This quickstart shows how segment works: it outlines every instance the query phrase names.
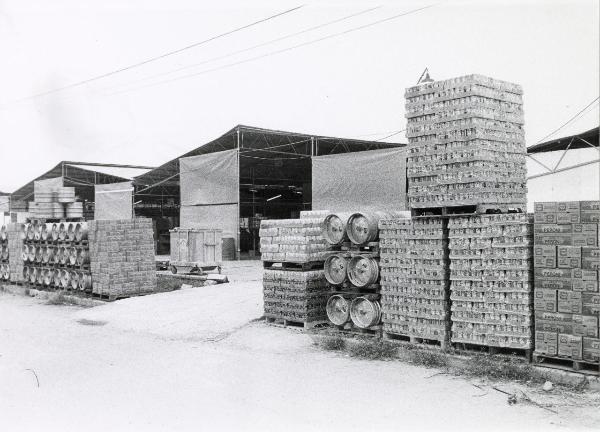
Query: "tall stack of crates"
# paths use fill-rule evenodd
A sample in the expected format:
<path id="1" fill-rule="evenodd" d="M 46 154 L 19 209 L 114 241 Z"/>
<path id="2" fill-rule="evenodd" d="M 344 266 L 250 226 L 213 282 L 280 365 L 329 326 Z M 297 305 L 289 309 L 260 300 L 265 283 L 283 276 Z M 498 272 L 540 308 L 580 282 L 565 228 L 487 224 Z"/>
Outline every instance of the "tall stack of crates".
<path id="1" fill-rule="evenodd" d="M 122 220 L 96 220 L 88 222 L 88 234 L 92 275 L 92 294 L 110 300 L 155 292 L 157 287 L 152 220 L 145 218 L 137 218 Z"/>
<path id="2" fill-rule="evenodd" d="M 268 322 L 276 322 L 288 325 L 298 324 L 307 328 L 326 321 L 325 308 L 327 298 L 326 283 L 323 270 L 323 263 L 326 246 L 320 232 L 322 219 L 310 217 L 309 213 L 304 215 L 299 219 L 271 220 L 261 219 L 259 234 L 260 235 L 261 257 L 264 265 L 263 276 L 264 315 Z"/>
<path id="3" fill-rule="evenodd" d="M 447 220 L 440 218 L 423 218 L 419 219 L 389 219 L 380 221 L 381 287 L 384 337 L 390 338 L 400 336 L 438 341 L 444 349 L 449 339 L 450 334 L 449 321 L 450 308 L 449 301 L 449 287 L 447 227 Z"/>
<path id="4" fill-rule="evenodd" d="M 10 279 L 9 250 L 8 245 L 8 236 L 7 229 L 6 225 L 1 225 L 0 228 L 0 285 L 4 282 L 8 282 Z"/>
<path id="5" fill-rule="evenodd" d="M 23 281 L 23 273 L 24 265 L 22 257 L 24 244 L 23 231 L 23 223 L 11 223 L 6 226 L 6 233 L 9 258 L 9 278 L 11 283 L 19 283 Z"/>
<path id="6" fill-rule="evenodd" d="M 523 126 L 522 89 L 519 85 L 478 75 L 469 75 L 442 81 L 437 81 L 406 88 L 406 105 L 407 133 L 409 154 L 407 164 L 408 186 L 408 201 L 411 209 L 439 207 L 475 205 L 479 207 L 486 205 L 496 208 L 517 207 L 523 208 L 526 201 L 526 151 Z"/>
<path id="7" fill-rule="evenodd" d="M 533 228 L 531 218 L 525 214 L 515 213 L 458 217 L 449 219 L 450 284 L 452 307 L 452 342 L 503 348 L 511 348 L 529 350 L 533 348 L 532 291 L 533 276 L 532 271 L 532 256 Z"/>
<path id="8" fill-rule="evenodd" d="M 578 368 L 584 363 L 600 364 L 600 340 L 599 335 L 600 300 L 599 283 L 600 255 L 599 241 L 600 201 L 578 201 L 576 202 L 535 202 L 534 250 L 536 354 L 539 359 L 551 358 L 572 360 L 573 367 Z"/>

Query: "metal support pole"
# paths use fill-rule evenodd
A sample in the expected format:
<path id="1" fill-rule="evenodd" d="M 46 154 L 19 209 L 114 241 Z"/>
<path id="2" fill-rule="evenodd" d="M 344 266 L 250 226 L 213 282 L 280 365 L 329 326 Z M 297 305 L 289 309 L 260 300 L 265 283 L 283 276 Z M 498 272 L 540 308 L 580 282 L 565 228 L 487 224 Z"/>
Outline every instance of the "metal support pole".
<path id="1" fill-rule="evenodd" d="M 241 252 L 240 239 L 241 235 L 240 222 L 241 211 L 240 198 L 240 188 L 239 179 L 241 174 L 240 167 L 240 155 L 241 143 L 240 130 L 238 126 L 237 131 L 237 176 L 238 180 L 237 185 L 237 234 L 236 245 L 237 251 L 236 253 L 238 262 L 241 257 Z"/>

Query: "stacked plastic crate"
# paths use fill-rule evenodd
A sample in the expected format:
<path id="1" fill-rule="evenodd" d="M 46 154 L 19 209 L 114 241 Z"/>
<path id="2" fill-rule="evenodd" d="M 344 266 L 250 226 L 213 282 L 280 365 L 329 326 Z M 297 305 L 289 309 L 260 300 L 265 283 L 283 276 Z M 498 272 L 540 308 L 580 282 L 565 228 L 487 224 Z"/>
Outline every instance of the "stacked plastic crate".
<path id="1" fill-rule="evenodd" d="M 451 319 L 452 323 L 452 342 L 458 343 L 524 350 L 528 355 L 533 347 L 532 296 L 532 218 L 525 214 L 494 214 L 449 218 L 450 284 L 452 307 Z"/>
<path id="2" fill-rule="evenodd" d="M 321 226 L 322 218 L 311 217 L 311 213 L 303 213 L 300 219 L 262 220 L 259 232 L 262 258 L 264 267 L 263 278 L 264 314 L 267 321 L 287 325 L 300 325 L 306 329 L 326 321 L 325 306 L 327 299 L 326 283 L 323 270 L 323 263 L 326 246 L 321 236 Z"/>
<path id="3" fill-rule="evenodd" d="M 600 303 L 599 282 L 600 256 L 599 239 L 600 201 L 583 201 L 581 202 L 543 202 L 535 203 L 534 253 L 535 257 L 535 296 L 536 360 L 547 362 L 565 363 L 575 369 L 589 367 L 598 370 L 600 362 L 600 340 L 599 335 Z"/>
<path id="4" fill-rule="evenodd" d="M 407 136 L 409 143 L 409 154 L 407 164 L 409 206 L 413 209 L 475 205 L 481 210 L 488 208 L 503 209 L 511 207 L 523 208 L 526 201 L 526 152 L 523 127 L 522 88 L 518 85 L 478 75 L 469 75 L 448 80 L 431 82 L 408 88 L 405 94 L 406 100 Z"/>
<path id="5" fill-rule="evenodd" d="M 440 218 L 423 218 L 417 219 L 395 218 L 380 220 L 381 287 L 384 337 L 390 339 L 405 337 L 413 341 L 437 341 L 444 349 L 449 341 L 449 289 L 447 230 L 447 220 Z"/>
<path id="6" fill-rule="evenodd" d="M 0 228 L 0 284 L 5 283 L 10 281 L 10 274 L 9 255 L 8 236 L 7 225 L 1 225 Z"/>

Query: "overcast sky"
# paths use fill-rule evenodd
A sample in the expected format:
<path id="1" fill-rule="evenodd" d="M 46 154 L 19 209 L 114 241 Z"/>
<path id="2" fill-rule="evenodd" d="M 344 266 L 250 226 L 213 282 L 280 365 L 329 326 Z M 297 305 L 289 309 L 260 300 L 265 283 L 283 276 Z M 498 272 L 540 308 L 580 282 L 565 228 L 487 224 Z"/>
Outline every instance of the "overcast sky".
<path id="1" fill-rule="evenodd" d="M 216 137 L 238 124 L 326 135 L 378 139 L 405 128 L 403 89 L 415 84 L 426 66 L 437 80 L 476 72 L 523 85 L 527 144 L 533 145 L 595 99 L 599 93 L 599 1 L 440 1 L 436 6 L 369 27 L 280 53 L 274 52 L 436 3 L 401 1 L 389 2 L 330 1 L 310 3 L 297 10 L 239 32 L 128 71 L 50 95 L 14 102 L 23 98 L 103 74 L 181 48 L 300 5 L 301 1 L 268 1 L 128 0 L 0 0 L 0 191 L 11 192 L 63 160 L 159 165 Z M 574 122 L 552 138 L 598 126 L 598 102 Z M 232 56 L 223 56 L 353 14 L 358 16 Z M 275 54 L 231 66 L 227 65 L 269 53 Z M 397 134 L 389 141 L 404 142 L 404 134 Z M 171 74 L 166 73 L 198 63 L 203 63 Z M 378 9 L 358 14 L 380 4 Z"/>

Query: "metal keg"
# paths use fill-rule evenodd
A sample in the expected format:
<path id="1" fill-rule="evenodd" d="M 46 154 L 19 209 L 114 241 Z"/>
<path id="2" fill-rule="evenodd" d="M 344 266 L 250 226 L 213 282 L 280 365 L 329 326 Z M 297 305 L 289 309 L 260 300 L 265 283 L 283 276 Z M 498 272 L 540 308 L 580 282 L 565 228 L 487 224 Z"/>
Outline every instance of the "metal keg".
<path id="1" fill-rule="evenodd" d="M 337 213 L 326 216 L 322 224 L 321 232 L 324 239 L 331 245 L 341 245 L 343 242 L 348 240 L 347 229 L 348 218 L 350 217 L 351 213 Z"/>
<path id="2" fill-rule="evenodd" d="M 372 257 L 368 255 L 357 255 L 352 257 L 348 263 L 348 278 L 351 284 L 357 287 L 362 288 L 366 287 L 377 282 L 379 278 L 379 263 Z"/>
<path id="3" fill-rule="evenodd" d="M 341 326 L 345 324 L 350 318 L 350 302 L 342 295 L 337 294 L 330 297 L 327 302 L 326 307 L 326 312 L 329 320 L 335 325 Z"/>
<path id="4" fill-rule="evenodd" d="M 88 227 L 86 222 L 80 222 L 75 224 L 75 241 L 80 242 L 87 239 L 88 237 Z"/>
<path id="5" fill-rule="evenodd" d="M 371 300 L 365 297 L 361 296 L 353 300 L 350 306 L 350 316 L 352 321 L 355 326 L 365 329 L 379 324 L 381 320 L 381 307 L 379 301 L 375 300 Z"/>
<path id="6" fill-rule="evenodd" d="M 340 285 L 344 283 L 347 279 L 347 271 L 349 256 L 348 258 L 347 253 L 337 253 L 331 255 L 327 257 L 324 263 L 324 274 L 326 279 L 330 284 L 335 285 Z"/>

